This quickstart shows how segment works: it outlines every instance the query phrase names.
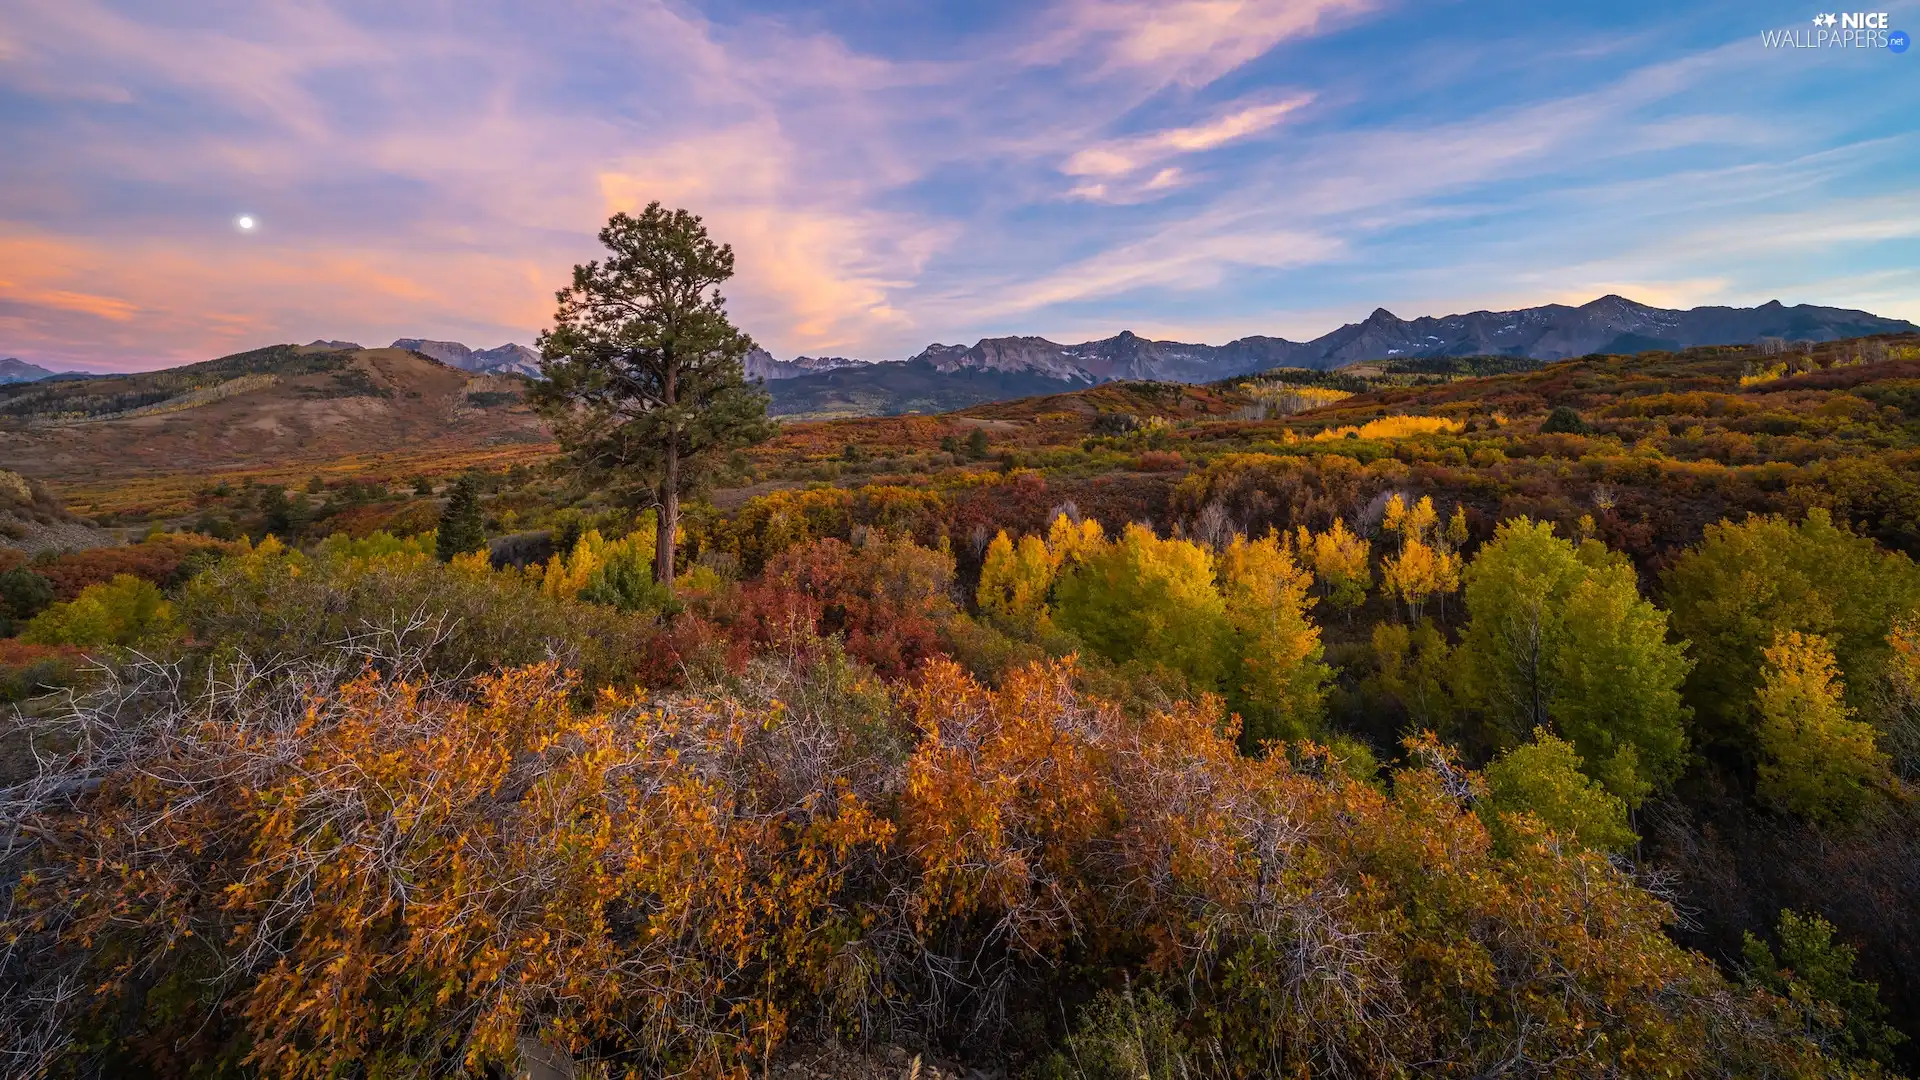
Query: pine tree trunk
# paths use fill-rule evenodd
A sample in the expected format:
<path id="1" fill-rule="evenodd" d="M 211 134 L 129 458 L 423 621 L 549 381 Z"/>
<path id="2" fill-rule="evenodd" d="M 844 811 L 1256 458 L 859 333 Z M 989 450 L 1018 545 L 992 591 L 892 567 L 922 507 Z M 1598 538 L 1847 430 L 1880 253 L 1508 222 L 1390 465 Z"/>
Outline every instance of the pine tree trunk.
<path id="1" fill-rule="evenodd" d="M 675 575 L 675 539 L 677 530 L 679 487 L 678 441 L 677 424 L 669 423 L 663 478 L 658 500 L 660 508 L 657 530 L 655 579 L 671 596 Z M 675 372 L 670 365 L 665 382 L 665 404 L 670 411 L 675 404 L 676 390 Z"/>
<path id="2" fill-rule="evenodd" d="M 669 421 L 664 470 L 658 501 L 660 509 L 657 530 L 655 579 L 671 596 L 675 577 L 675 541 L 678 521 L 679 473 L 677 422 Z M 663 402 L 670 416 L 677 403 L 677 366 L 669 356 L 665 372 Z"/>
<path id="3" fill-rule="evenodd" d="M 663 483 L 659 495 L 660 510 L 657 533 L 655 579 L 671 593 L 673 587 L 675 562 L 675 538 L 678 516 L 678 462 L 677 445 L 670 444 L 667 450 L 666 464 Z"/>

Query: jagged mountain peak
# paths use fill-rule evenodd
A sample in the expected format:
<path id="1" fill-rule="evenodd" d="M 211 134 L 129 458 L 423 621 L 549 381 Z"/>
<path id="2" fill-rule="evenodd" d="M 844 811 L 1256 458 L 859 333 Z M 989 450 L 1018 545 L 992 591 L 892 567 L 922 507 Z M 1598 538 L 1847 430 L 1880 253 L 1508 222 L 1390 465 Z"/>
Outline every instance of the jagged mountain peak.
<path id="1" fill-rule="evenodd" d="M 41 366 L 11 357 L 0 358 L 0 384 L 35 382 L 54 376 L 56 373 Z"/>
<path id="2" fill-rule="evenodd" d="M 516 373 L 533 377 L 539 376 L 540 353 L 528 346 L 509 342 L 491 349 L 475 350 L 461 343 L 428 339 L 402 338 L 394 341 L 391 347 L 410 350 L 461 370 L 490 373 Z"/>
<path id="3" fill-rule="evenodd" d="M 1876 334 L 1920 331 L 1914 324 L 1861 311 L 1805 305 L 1787 307 L 1775 301 L 1756 308 L 1702 307 L 1685 310 L 1658 308 L 1612 293 L 1576 307 L 1555 303 L 1528 308 L 1403 319 L 1384 307 L 1304 344 L 1277 337 L 1246 336 L 1219 346 L 1150 339 L 1128 329 L 1107 338 L 1065 345 L 1032 334 L 981 338 L 972 345 L 931 344 L 905 362 L 932 376 L 1040 379 L 1064 385 L 1082 385 L 1117 379 L 1205 382 L 1281 367 L 1333 368 L 1370 361 L 1477 355 L 1503 355 L 1549 361 L 1603 352 L 1628 353 L 1702 345 L 1749 344 L 1768 337 L 1815 341 Z M 877 385 L 895 377 L 899 364 L 866 365 Z M 801 377 L 811 372 L 767 358 L 785 371 L 771 378 Z"/>

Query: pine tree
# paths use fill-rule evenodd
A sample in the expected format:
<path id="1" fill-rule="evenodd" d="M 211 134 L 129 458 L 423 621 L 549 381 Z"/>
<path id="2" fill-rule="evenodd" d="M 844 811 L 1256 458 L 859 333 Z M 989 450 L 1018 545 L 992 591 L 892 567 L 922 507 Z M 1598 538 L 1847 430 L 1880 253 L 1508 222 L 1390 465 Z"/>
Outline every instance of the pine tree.
<path id="1" fill-rule="evenodd" d="M 674 581 L 680 498 L 697 490 L 732 451 L 767 439 L 775 429 L 766 417 L 767 394 L 744 380 L 743 361 L 754 342 L 730 323 L 718 286 L 734 274 L 733 251 L 711 240 L 700 218 L 684 210 L 667 211 L 656 201 L 636 217 L 617 212 L 598 236 L 610 257 L 575 266 L 572 284 L 559 292 L 555 327 L 541 336 L 543 380 L 533 389 L 533 401 L 550 420 L 564 450 L 585 470 L 649 489 L 659 511 L 654 578 L 667 588 Z"/>
<path id="2" fill-rule="evenodd" d="M 436 555 L 441 562 L 450 562 L 456 556 L 479 550 L 487 546 L 477 481 L 471 474 L 465 474 L 456 482 L 441 516 L 436 539 Z"/>

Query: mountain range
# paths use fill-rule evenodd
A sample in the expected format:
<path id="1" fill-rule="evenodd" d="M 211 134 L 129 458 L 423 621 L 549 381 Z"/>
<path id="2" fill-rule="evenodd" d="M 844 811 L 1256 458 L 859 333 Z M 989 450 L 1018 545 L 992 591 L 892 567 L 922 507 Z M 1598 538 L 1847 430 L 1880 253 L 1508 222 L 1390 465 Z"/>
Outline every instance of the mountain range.
<path id="1" fill-rule="evenodd" d="M 1813 341 L 1920 330 L 1912 323 L 1856 310 L 1804 305 L 1786 307 L 1776 300 L 1755 308 L 1709 307 L 1664 310 L 1611 294 L 1577 307 L 1557 304 L 1500 312 L 1487 311 L 1404 320 L 1381 307 L 1360 323 L 1351 323 L 1304 343 L 1271 336 L 1247 336 L 1219 346 L 1147 339 L 1126 330 L 1111 338 L 1068 345 L 1033 336 L 984 338 L 971 346 L 932 344 L 904 362 L 924 361 L 943 373 L 964 369 L 1034 373 L 1065 381 L 1097 382 L 1118 379 L 1201 382 L 1283 366 L 1333 368 L 1366 361 L 1440 356 L 1503 355 L 1549 361 L 1598 353 L 1631 353 L 1723 344 L 1752 344 L 1769 337 Z M 783 363 L 758 350 L 748 363 L 748 375 L 777 380 L 872 365 L 855 359 L 802 357 Z"/>
<path id="2" fill-rule="evenodd" d="M 936 401 L 948 409 L 1019 394 L 1049 392 L 1119 379 L 1199 383 L 1283 367 L 1328 369 L 1372 361 L 1487 355 L 1551 361 L 1599 353 L 1634 353 L 1709 345 L 1755 344 L 1773 337 L 1785 341 L 1827 341 L 1873 334 L 1920 331 L 1913 323 L 1856 310 L 1772 302 L 1751 308 L 1715 306 L 1683 310 L 1657 308 L 1611 294 L 1580 306 L 1553 304 L 1510 311 L 1488 311 L 1404 320 L 1385 309 L 1306 342 L 1252 335 L 1219 346 L 1147 339 L 1127 330 L 1107 339 L 1064 345 L 1037 336 L 984 338 L 971 346 L 933 344 L 904 361 L 865 363 L 841 359 L 749 362 L 749 373 L 768 380 L 776 415 L 803 415 L 921 411 L 920 401 Z M 940 377 L 964 374 L 967 381 L 943 386 Z"/>
<path id="3" fill-rule="evenodd" d="M 1873 334 L 1920 332 L 1912 322 L 1850 309 L 1771 302 L 1751 308 L 1717 306 L 1666 310 L 1610 294 L 1578 307 L 1558 304 L 1404 320 L 1385 309 L 1306 342 L 1258 334 L 1215 345 L 1149 339 L 1127 330 L 1108 338 L 1068 345 L 1033 336 L 986 337 L 971 345 L 933 343 L 905 360 L 871 361 L 835 356 L 801 356 L 784 362 L 757 348 L 745 360 L 746 375 L 767 381 L 777 415 L 872 414 L 946 409 L 1122 379 L 1201 383 L 1283 367 L 1327 369 L 1371 361 L 1486 355 L 1550 361 L 1585 355 L 1759 343 L 1764 340 L 1827 341 Z M 402 337 L 391 348 L 409 350 L 469 373 L 540 376 L 538 352 L 514 342 L 479 351 L 457 342 Z M 0 385 L 89 376 L 79 373 L 57 374 L 33 363 L 0 358 Z M 306 350 L 359 351 L 355 342 L 319 339 Z"/>
<path id="4" fill-rule="evenodd" d="M 827 372 L 847 368 L 864 366 L 872 362 L 840 357 L 817 357 L 801 356 L 789 361 L 779 361 L 764 349 L 756 348 L 749 352 L 743 364 L 746 376 L 771 381 Z"/>
<path id="5" fill-rule="evenodd" d="M 393 342 L 391 348 L 411 350 L 456 368 L 470 372 L 495 374 L 512 373 L 536 378 L 540 376 L 540 353 L 527 346 L 508 342 L 493 349 L 475 350 L 457 342 L 401 338 Z M 316 342 L 313 344 L 341 348 L 359 348 L 349 342 Z"/>
<path id="6" fill-rule="evenodd" d="M 10 357 L 0 358 L 0 385 L 37 381 L 53 377 L 58 373 L 34 364 Z"/>

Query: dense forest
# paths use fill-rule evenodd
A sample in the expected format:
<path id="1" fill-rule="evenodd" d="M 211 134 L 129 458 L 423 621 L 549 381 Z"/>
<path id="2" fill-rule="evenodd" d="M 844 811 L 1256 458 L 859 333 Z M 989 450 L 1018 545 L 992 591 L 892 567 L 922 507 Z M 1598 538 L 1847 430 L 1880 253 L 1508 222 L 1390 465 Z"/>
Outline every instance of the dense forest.
<path id="1" fill-rule="evenodd" d="M 0 548 L 4 953 L 0 953 L 0 1048 L 8 1075 L 392 1076 L 507 1071 L 529 1054 L 565 1054 L 593 1075 L 775 1075 L 800 1047 L 902 1048 L 1007 1076 L 1874 1076 L 1913 1070 L 1920 1016 L 1920 342 L 1910 337 L 1525 364 L 1483 359 L 1275 373 L 1208 387 L 1122 383 L 940 415 L 799 423 L 720 460 L 702 496 L 680 507 L 671 583 L 659 577 L 657 510 L 558 457 L 507 468 L 319 476 L 301 486 L 205 477 L 137 543 L 29 558 Z"/>

